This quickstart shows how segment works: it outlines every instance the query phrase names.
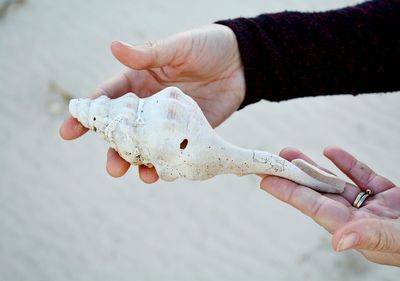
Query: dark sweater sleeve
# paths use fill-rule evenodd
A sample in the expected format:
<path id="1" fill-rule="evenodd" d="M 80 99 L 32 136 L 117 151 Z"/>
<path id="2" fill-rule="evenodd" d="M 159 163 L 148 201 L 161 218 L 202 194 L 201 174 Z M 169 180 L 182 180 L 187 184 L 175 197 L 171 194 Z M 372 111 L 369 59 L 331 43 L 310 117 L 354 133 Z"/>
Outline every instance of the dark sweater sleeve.
<path id="1" fill-rule="evenodd" d="M 367 2 L 354 6 L 332 11 L 307 13 L 297 12 L 286 12 L 271 14 L 264 14 L 254 18 L 240 18 L 216 22 L 231 27 L 236 36 L 244 69 L 246 85 L 246 97 L 240 108 L 263 99 L 277 101 L 300 97 L 309 96 L 341 94 L 354 94 L 376 92 L 386 92 L 400 90 L 400 0 L 376 0 Z"/>

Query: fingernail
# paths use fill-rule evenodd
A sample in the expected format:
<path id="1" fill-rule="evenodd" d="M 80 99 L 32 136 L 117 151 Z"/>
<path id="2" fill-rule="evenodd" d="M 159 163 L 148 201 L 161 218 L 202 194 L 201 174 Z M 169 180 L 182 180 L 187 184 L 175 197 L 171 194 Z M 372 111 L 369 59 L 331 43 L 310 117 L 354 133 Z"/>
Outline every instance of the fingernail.
<path id="1" fill-rule="evenodd" d="M 86 128 L 79 122 L 75 125 L 74 130 L 76 132 L 80 132 Z"/>
<path id="2" fill-rule="evenodd" d="M 353 247 L 358 243 L 360 238 L 358 234 L 353 232 L 353 233 L 344 234 L 338 244 L 337 249 L 339 251 L 343 251 L 349 249 Z"/>
<path id="3" fill-rule="evenodd" d="M 111 43 L 115 45 L 115 44 L 120 45 L 127 47 L 132 47 L 132 45 L 128 43 L 122 41 L 116 40 Z"/>
<path id="4" fill-rule="evenodd" d="M 132 45 L 123 41 L 120 41 L 121 44 L 128 47 L 132 47 Z"/>

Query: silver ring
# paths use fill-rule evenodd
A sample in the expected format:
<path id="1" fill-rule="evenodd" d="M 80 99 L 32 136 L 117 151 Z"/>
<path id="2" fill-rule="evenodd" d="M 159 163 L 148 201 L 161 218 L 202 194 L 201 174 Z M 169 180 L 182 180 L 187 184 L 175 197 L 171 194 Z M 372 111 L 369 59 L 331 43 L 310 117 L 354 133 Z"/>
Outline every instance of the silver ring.
<path id="1" fill-rule="evenodd" d="M 353 203 L 353 207 L 357 208 L 357 209 L 361 207 L 361 206 L 367 198 L 371 195 L 372 195 L 372 190 L 370 189 L 366 189 L 366 190 L 359 193 Z"/>

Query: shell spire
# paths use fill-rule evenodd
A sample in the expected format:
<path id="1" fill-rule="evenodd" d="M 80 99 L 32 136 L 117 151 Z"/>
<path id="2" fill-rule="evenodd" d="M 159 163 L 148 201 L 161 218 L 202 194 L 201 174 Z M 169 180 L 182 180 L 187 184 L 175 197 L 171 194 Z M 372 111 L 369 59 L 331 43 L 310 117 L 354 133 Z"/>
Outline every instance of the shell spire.
<path id="1" fill-rule="evenodd" d="M 266 174 L 279 176 L 320 191 L 326 192 L 341 193 L 347 183 L 343 180 L 327 173 L 303 161 L 295 160 L 291 162 L 271 153 L 241 148 L 228 143 L 219 137 L 211 127 L 200 108 L 194 100 L 175 87 L 169 87 L 147 98 L 141 99 L 131 92 L 114 100 L 104 96 L 93 99 L 81 99 L 71 100 L 69 107 L 70 113 L 84 126 L 100 134 L 119 154 L 126 161 L 134 165 L 143 164 L 155 167 L 161 179 L 171 181 L 181 177 L 193 180 L 204 180 L 220 174 L 232 173 L 237 175 L 254 174 Z"/>
<path id="2" fill-rule="evenodd" d="M 91 130 L 96 131 L 103 132 L 107 125 L 108 121 L 108 115 L 110 104 L 110 100 L 107 96 L 102 96 L 95 99 L 90 99 L 86 98 L 82 99 L 72 99 L 69 104 L 69 110 L 72 116 L 78 120 L 83 126 Z"/>
<path id="3" fill-rule="evenodd" d="M 90 103 L 91 103 L 89 99 L 72 99 L 69 104 L 69 111 L 73 117 L 77 119 L 83 126 L 88 127 L 89 122 L 88 121 L 88 116 L 90 107 Z"/>

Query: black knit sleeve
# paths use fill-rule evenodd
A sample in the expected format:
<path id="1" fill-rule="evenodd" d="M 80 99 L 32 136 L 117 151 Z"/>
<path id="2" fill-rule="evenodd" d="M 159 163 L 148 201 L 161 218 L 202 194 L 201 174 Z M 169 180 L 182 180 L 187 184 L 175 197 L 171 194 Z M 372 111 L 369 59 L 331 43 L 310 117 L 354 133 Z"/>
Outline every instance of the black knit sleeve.
<path id="1" fill-rule="evenodd" d="M 245 99 L 241 107 L 265 99 L 277 101 L 299 97 L 323 95 L 344 94 L 353 94 L 375 92 L 386 92 L 400 90 L 400 0 L 376 0 L 366 2 L 356 6 L 324 12 L 303 13 L 299 12 L 286 12 L 271 14 L 264 14 L 254 18 L 240 18 L 216 22 L 231 27 L 237 38 L 241 57 L 244 67 L 246 86 L 246 94 Z"/>

